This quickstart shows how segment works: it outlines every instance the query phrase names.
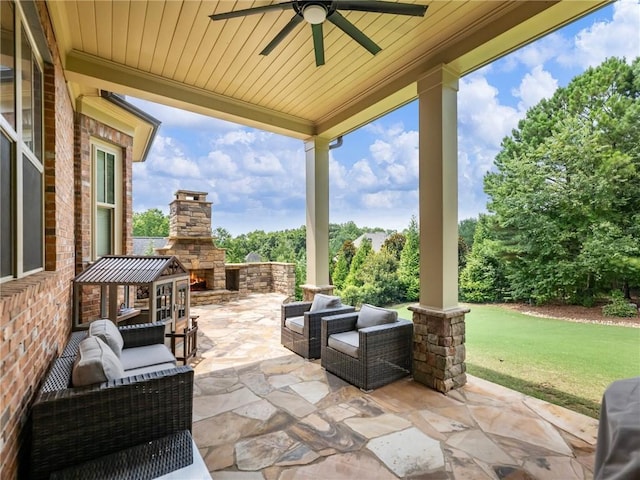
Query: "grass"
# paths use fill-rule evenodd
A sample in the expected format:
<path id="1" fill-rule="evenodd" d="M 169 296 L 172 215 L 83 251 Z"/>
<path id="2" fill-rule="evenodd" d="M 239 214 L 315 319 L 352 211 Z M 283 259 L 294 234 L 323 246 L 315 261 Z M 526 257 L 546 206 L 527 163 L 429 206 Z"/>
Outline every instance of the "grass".
<path id="1" fill-rule="evenodd" d="M 466 317 L 466 364 L 468 373 L 507 387 L 593 417 L 598 418 L 601 398 L 606 387 L 614 380 L 640 375 L 640 328 L 571 322 L 525 315 L 502 307 L 490 305 L 470 305 L 471 311 Z M 411 319 L 413 313 L 407 310 L 407 305 L 397 305 L 400 317 Z"/>

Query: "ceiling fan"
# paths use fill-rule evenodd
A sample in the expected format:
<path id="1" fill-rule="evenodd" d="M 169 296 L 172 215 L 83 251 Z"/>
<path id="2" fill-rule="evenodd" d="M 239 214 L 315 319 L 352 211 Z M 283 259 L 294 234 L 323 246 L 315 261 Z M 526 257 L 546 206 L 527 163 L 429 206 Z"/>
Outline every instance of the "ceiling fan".
<path id="1" fill-rule="evenodd" d="M 347 0 L 322 1 L 318 0 L 295 0 L 223 13 L 210 15 L 211 20 L 222 20 L 277 10 L 285 10 L 291 8 L 294 12 L 294 16 L 260 53 L 265 56 L 275 49 L 294 28 L 304 20 L 311 24 L 316 64 L 317 66 L 324 65 L 323 21 L 328 20 L 367 50 L 373 55 L 377 54 L 381 48 L 341 14 L 339 10 L 368 12 L 415 16 L 425 16 L 427 5 L 408 4 L 385 1 Z"/>

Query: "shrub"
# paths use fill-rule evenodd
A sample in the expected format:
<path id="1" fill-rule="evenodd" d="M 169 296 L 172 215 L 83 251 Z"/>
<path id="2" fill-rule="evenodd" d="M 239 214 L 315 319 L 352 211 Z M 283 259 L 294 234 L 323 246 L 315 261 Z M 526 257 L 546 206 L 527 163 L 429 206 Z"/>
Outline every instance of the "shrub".
<path id="1" fill-rule="evenodd" d="M 611 292 L 611 303 L 603 307 L 602 311 L 605 316 L 626 317 L 633 317 L 638 315 L 637 308 L 628 302 L 628 300 L 624 298 L 622 292 L 616 290 Z"/>

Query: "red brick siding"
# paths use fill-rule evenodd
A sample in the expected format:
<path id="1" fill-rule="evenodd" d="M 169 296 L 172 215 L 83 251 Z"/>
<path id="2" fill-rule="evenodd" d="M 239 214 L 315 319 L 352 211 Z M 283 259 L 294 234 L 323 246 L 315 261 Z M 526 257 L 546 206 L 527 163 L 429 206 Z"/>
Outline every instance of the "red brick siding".
<path id="1" fill-rule="evenodd" d="M 123 212 L 122 239 L 123 254 L 128 254 L 133 252 L 132 227 L 132 154 L 133 138 L 94 119 L 78 113 L 76 117 L 75 140 L 76 151 L 75 176 L 76 180 L 75 203 L 76 224 L 79 232 L 76 239 L 76 273 L 83 271 L 91 260 L 92 193 L 91 188 L 92 175 L 91 138 L 98 139 L 120 148 L 122 153 L 122 176 L 123 190 L 121 199 Z"/>
<path id="2" fill-rule="evenodd" d="M 31 403 L 51 361 L 65 341 L 71 329 L 70 316 L 71 307 L 70 286 L 75 271 L 73 179 L 73 110 L 60 64 L 58 53 L 55 47 L 51 49 L 54 65 L 47 65 L 44 72 L 44 138 L 45 266 L 46 271 L 2 284 L 0 294 L 0 478 L 23 478 L 27 467 L 26 423 Z M 45 5 L 39 2 L 38 7 L 49 46 L 56 45 Z"/>

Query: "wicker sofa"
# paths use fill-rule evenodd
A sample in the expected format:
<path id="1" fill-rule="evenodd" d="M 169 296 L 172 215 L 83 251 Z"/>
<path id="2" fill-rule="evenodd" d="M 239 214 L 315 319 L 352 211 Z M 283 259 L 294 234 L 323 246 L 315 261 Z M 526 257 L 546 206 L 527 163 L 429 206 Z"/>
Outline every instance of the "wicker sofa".
<path id="1" fill-rule="evenodd" d="M 304 302 L 300 301 L 281 305 L 281 344 L 304 358 L 315 359 L 320 357 L 320 342 L 321 318 L 325 316 L 356 311 L 354 307 L 340 304 L 323 308 L 327 305 L 318 305 L 318 300 L 334 299 L 339 298 L 318 294 L 314 300 L 319 308 L 314 309 L 313 302 Z"/>
<path id="2" fill-rule="evenodd" d="M 193 370 L 190 366 L 175 367 L 135 375 L 81 387 L 71 387 L 71 380 L 73 367 L 80 343 L 87 334 L 83 332 L 75 332 L 71 336 L 61 356 L 55 360 L 36 398 L 31 411 L 31 444 L 30 479 L 48 478 L 52 472 L 99 457 L 192 428 Z M 123 351 L 158 344 L 164 344 L 164 324 L 144 324 L 118 328 L 124 341 Z"/>
<path id="3" fill-rule="evenodd" d="M 413 322 L 403 319 L 393 318 L 391 322 L 369 326 L 359 326 L 358 321 L 364 306 L 361 311 L 324 317 L 321 322 L 321 367 L 365 391 L 369 391 L 411 374 L 412 364 Z"/>

